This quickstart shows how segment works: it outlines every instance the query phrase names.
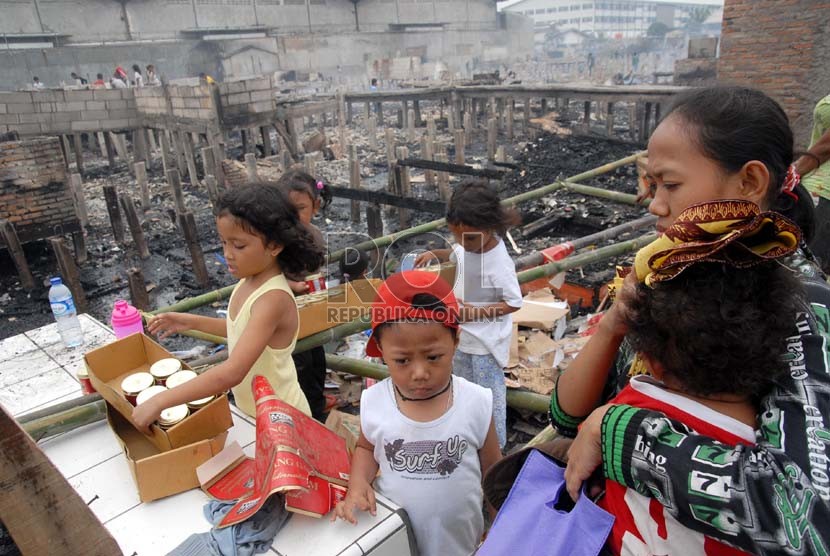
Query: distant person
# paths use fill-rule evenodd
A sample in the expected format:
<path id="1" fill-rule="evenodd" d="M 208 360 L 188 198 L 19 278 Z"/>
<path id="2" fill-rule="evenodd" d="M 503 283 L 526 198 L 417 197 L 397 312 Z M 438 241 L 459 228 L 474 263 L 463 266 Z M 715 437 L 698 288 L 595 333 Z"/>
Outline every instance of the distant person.
<path id="1" fill-rule="evenodd" d="M 593 53 L 589 52 L 587 56 L 587 62 L 588 76 L 591 77 L 595 63 L 595 61 Z"/>
<path id="2" fill-rule="evenodd" d="M 117 89 L 121 89 L 128 88 L 128 80 L 126 71 L 119 65 L 115 70 L 114 74 L 110 81 L 113 88 Z"/>
<path id="3" fill-rule="evenodd" d="M 636 72 L 638 70 L 639 64 L 639 54 L 640 53 L 636 52 L 632 54 L 631 63 L 632 61 L 632 72 Z"/>
<path id="4" fill-rule="evenodd" d="M 801 182 L 814 197 L 818 197 L 816 212 L 816 234 L 809 246 L 819 258 L 825 273 L 830 267 L 830 164 L 827 163 L 830 158 L 830 95 L 827 95 L 816 104 L 813 114 L 813 124 L 810 147 L 794 163 L 795 170 L 802 178 Z"/>
<path id="5" fill-rule="evenodd" d="M 39 77 L 35 76 L 34 75 L 32 85 L 33 89 L 38 90 L 40 90 L 44 88 L 44 84 L 39 80 Z"/>
<path id="6" fill-rule="evenodd" d="M 86 85 L 88 84 L 88 80 L 84 78 L 79 76 L 76 72 L 71 72 L 71 78 L 75 81 L 76 85 L 81 86 Z"/>
<path id="7" fill-rule="evenodd" d="M 146 81 L 148 86 L 160 86 L 161 84 L 160 80 L 156 73 L 156 69 L 154 65 L 151 64 L 146 66 Z"/>
<path id="8" fill-rule="evenodd" d="M 215 80 L 209 75 L 203 72 L 202 71 L 199 75 L 199 79 L 204 83 L 210 84 L 214 84 Z"/>
<path id="9" fill-rule="evenodd" d="M 134 73 L 133 78 L 133 83 L 136 88 L 142 88 L 144 85 L 144 79 L 141 73 L 139 65 L 135 64 L 131 67 Z"/>
<path id="10" fill-rule="evenodd" d="M 93 82 L 92 86 L 98 88 L 102 88 L 106 86 L 106 84 L 104 80 L 104 77 L 102 73 L 97 73 L 96 78 L 97 79 Z"/>
<path id="11" fill-rule="evenodd" d="M 370 84 L 370 89 L 371 91 L 375 91 L 378 90 L 378 82 L 377 78 L 372 78 Z"/>

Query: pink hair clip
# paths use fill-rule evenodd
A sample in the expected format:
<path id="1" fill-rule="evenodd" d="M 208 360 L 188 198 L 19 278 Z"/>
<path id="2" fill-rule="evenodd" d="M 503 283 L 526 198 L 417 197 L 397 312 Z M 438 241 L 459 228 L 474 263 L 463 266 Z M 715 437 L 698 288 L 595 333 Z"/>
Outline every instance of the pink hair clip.
<path id="1" fill-rule="evenodd" d="M 316 188 L 319 190 L 320 190 L 324 189 L 324 185 L 322 181 L 318 181 L 316 184 Z"/>
<path id="2" fill-rule="evenodd" d="M 799 197 L 794 192 L 795 187 L 800 183 L 800 176 L 796 170 L 794 165 L 789 165 L 782 189 L 782 192 L 797 201 Z"/>

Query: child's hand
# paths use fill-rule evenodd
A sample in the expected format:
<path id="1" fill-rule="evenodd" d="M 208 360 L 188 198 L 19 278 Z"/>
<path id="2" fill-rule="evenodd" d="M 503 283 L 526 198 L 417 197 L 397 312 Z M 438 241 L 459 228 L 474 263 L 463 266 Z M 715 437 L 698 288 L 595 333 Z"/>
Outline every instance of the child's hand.
<path id="1" fill-rule="evenodd" d="M 355 508 L 369 512 L 372 516 L 376 516 L 376 503 L 374 490 L 370 484 L 362 482 L 350 486 L 345 499 L 337 504 L 334 515 L 330 521 L 334 521 L 338 518 L 345 520 L 353 524 L 358 523 L 354 513 Z"/>
<path id="2" fill-rule="evenodd" d="M 597 467 L 602 464 L 601 433 L 601 422 L 611 405 L 603 405 L 593 411 L 583 423 L 576 438 L 568 450 L 568 463 L 565 471 L 566 489 L 575 502 L 579 496 L 583 482 L 589 478 Z"/>
<path id="3" fill-rule="evenodd" d="M 167 312 L 155 316 L 148 322 L 147 329 L 150 334 L 154 335 L 158 335 L 159 339 L 163 339 L 173 334 L 193 328 L 189 323 L 188 315 L 183 313 Z"/>
<path id="4" fill-rule="evenodd" d="M 430 251 L 425 252 L 420 254 L 416 259 L 414 264 L 415 268 L 419 268 L 431 265 L 440 263 L 440 261 L 436 255 Z"/>
<path id="5" fill-rule="evenodd" d="M 142 432 L 146 434 L 151 434 L 150 425 L 158 419 L 163 408 L 157 407 L 152 398 L 133 409 L 132 418 L 137 428 Z"/>
<path id="6" fill-rule="evenodd" d="M 303 295 L 308 293 L 309 287 L 306 282 L 299 282 L 288 280 L 289 285 L 293 292 L 298 295 Z"/>
<path id="7" fill-rule="evenodd" d="M 625 319 L 627 315 L 629 305 L 636 296 L 638 283 L 635 271 L 632 270 L 625 278 L 622 286 L 617 294 L 616 300 L 600 321 L 600 325 L 615 336 L 622 337 L 626 335 L 628 331 Z"/>

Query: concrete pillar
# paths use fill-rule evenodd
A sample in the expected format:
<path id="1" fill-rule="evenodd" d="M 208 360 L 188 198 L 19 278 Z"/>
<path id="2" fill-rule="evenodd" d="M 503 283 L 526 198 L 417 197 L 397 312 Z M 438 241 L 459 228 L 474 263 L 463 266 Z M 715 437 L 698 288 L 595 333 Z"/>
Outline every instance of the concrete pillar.
<path id="1" fill-rule="evenodd" d="M 465 147 L 466 139 L 464 130 L 460 130 L 456 129 L 454 133 L 455 153 L 455 164 L 465 164 Z"/>
<path id="2" fill-rule="evenodd" d="M 496 146 L 497 134 L 496 119 L 492 117 L 488 119 L 487 148 L 487 155 L 489 160 L 492 161 L 495 159 Z"/>
<path id="3" fill-rule="evenodd" d="M 407 115 L 407 140 L 411 143 L 415 141 L 415 116 L 414 109 L 409 109 Z"/>
<path id="4" fill-rule="evenodd" d="M 377 142 L 377 127 L 376 118 L 373 114 L 367 117 L 367 130 L 370 150 L 377 150 L 378 145 Z"/>

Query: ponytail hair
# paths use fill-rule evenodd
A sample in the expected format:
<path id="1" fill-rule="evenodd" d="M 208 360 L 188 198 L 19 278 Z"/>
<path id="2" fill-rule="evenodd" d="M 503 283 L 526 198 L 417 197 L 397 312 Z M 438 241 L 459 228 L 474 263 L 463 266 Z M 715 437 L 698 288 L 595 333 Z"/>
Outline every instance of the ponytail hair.
<path id="1" fill-rule="evenodd" d="M 521 217 L 515 209 L 506 207 L 502 205 L 497 192 L 486 180 L 469 179 L 459 184 L 454 191 L 449 202 L 446 219 L 449 224 L 456 225 L 464 225 L 474 229 L 492 231 L 503 237 L 508 228 L 518 225 L 521 221 Z"/>
<path id="2" fill-rule="evenodd" d="M 801 228 L 804 241 L 809 244 L 815 230 L 815 218 L 812 199 L 806 189 L 799 184 L 792 192 L 797 199 L 784 192 L 783 187 L 788 168 L 794 159 L 793 136 L 786 113 L 777 102 L 759 90 L 736 86 L 719 86 L 689 91 L 676 97 L 666 116 L 677 115 L 694 128 L 690 133 L 706 156 L 720 165 L 727 172 L 736 173 L 749 161 L 758 160 L 767 167 L 770 177 L 765 199 L 769 209 L 788 217 Z"/>
<path id="3" fill-rule="evenodd" d="M 321 180 L 316 179 L 305 171 L 296 169 L 288 171 L 280 177 L 277 183 L 286 194 L 294 191 L 308 194 L 313 201 L 321 200 L 320 208 L 325 209 L 332 201 L 333 196 L 329 187 Z"/>

